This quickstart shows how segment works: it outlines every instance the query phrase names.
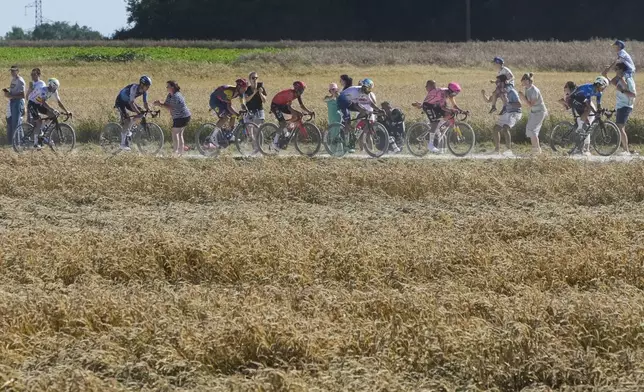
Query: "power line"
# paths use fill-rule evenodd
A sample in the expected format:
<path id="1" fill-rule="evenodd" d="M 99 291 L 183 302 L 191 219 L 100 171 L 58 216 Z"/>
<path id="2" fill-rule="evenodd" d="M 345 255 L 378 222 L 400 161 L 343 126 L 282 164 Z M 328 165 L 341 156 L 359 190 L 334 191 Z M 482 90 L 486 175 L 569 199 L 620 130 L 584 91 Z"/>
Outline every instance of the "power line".
<path id="1" fill-rule="evenodd" d="M 29 4 L 25 6 L 25 15 L 27 15 L 27 9 L 30 8 L 35 8 L 35 28 L 43 24 L 42 5 L 42 0 L 35 0 L 34 2 Z"/>

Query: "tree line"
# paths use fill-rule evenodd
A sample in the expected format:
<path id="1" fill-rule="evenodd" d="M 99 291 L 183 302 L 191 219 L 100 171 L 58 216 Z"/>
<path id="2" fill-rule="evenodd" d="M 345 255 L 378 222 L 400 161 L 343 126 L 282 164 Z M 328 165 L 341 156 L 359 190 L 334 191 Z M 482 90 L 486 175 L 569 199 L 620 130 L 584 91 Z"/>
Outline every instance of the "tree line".
<path id="1" fill-rule="evenodd" d="M 77 24 L 71 25 L 66 22 L 53 22 L 39 25 L 32 31 L 26 31 L 19 27 L 13 27 L 4 37 L 5 40 L 89 40 L 99 40 L 104 39 L 101 33 L 93 30 L 86 26 L 81 26 Z"/>
<path id="2" fill-rule="evenodd" d="M 466 13 L 466 0 L 278 0 L 127 0 L 128 21 L 132 27 L 115 32 L 115 39 L 177 39 L 206 40 L 210 39 L 233 40 L 243 39 L 272 40 L 290 39 L 294 40 L 441 41 L 461 41 L 465 39 Z M 640 19 L 644 12 L 644 2 L 627 0 L 548 0 L 471 0 L 471 24 L 472 40 L 584 40 L 597 37 L 632 39 L 644 39 L 644 30 Z"/>

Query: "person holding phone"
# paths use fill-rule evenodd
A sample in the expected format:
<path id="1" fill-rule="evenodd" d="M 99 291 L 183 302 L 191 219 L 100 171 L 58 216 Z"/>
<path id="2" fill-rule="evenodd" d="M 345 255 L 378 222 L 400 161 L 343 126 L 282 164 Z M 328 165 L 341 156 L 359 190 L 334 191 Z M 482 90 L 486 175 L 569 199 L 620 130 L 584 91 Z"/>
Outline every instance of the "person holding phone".
<path id="1" fill-rule="evenodd" d="M 25 110 L 24 106 L 25 92 L 25 87 L 26 85 L 24 80 L 19 73 L 19 67 L 14 65 L 10 69 L 12 80 L 9 88 L 2 89 L 5 97 L 9 99 L 9 107 L 10 121 L 8 121 L 7 136 L 8 140 L 8 144 L 12 145 L 14 132 L 21 126 L 23 117 Z"/>
<path id="2" fill-rule="evenodd" d="M 246 106 L 248 110 L 248 115 L 247 120 L 261 126 L 265 121 L 265 112 L 263 106 L 267 98 L 267 93 L 262 82 L 259 81 L 259 76 L 256 71 L 249 74 L 249 86 L 246 91 Z"/>

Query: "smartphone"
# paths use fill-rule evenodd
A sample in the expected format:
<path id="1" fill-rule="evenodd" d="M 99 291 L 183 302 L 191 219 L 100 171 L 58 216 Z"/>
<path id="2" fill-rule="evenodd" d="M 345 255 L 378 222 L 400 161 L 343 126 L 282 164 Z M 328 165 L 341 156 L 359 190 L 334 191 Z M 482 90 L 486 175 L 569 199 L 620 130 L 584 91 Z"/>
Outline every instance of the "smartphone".
<path id="1" fill-rule="evenodd" d="M 2 91 L 4 92 L 8 92 L 10 91 L 6 88 L 3 88 Z"/>
<path id="2" fill-rule="evenodd" d="M 258 88 L 263 88 L 263 82 L 259 82 L 257 85 Z"/>

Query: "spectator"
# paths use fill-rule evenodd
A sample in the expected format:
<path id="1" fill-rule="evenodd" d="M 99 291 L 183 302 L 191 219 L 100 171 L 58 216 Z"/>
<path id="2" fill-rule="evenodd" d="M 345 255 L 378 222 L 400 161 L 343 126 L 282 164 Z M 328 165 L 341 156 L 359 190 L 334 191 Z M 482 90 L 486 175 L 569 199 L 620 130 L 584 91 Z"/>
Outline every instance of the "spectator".
<path id="1" fill-rule="evenodd" d="M 257 81 L 259 77 L 256 71 L 249 74 L 249 86 L 246 92 L 246 106 L 248 110 L 248 120 L 258 125 L 265 123 L 265 112 L 263 106 L 267 98 L 267 93 L 262 82 Z"/>
<path id="2" fill-rule="evenodd" d="M 18 66 L 13 65 L 10 69 L 12 77 L 11 83 L 9 89 L 3 89 L 5 97 L 9 99 L 10 111 L 10 120 L 8 123 L 7 133 L 8 143 L 13 144 L 13 134 L 22 125 L 22 120 L 25 110 L 25 81 L 20 75 Z"/>
<path id="3" fill-rule="evenodd" d="M 636 86 L 630 68 L 626 63 L 619 62 L 615 64 L 616 76 L 609 82 L 617 88 L 616 99 L 616 124 L 620 130 L 623 150 L 620 154 L 626 156 L 631 155 L 628 143 L 628 137 L 625 131 L 625 127 L 634 107 L 634 103 L 636 96 Z M 603 76 L 607 77 L 607 72 L 604 70 Z"/>
<path id="4" fill-rule="evenodd" d="M 170 111 L 173 122 L 172 128 L 173 150 L 177 156 L 181 156 L 185 150 L 185 144 L 183 134 L 185 128 L 191 120 L 191 113 L 186 104 L 183 96 L 180 92 L 181 89 L 179 85 L 176 81 L 171 80 L 167 82 L 167 88 L 168 94 L 164 103 L 158 100 L 154 102 L 154 106 L 162 106 Z"/>
<path id="5" fill-rule="evenodd" d="M 525 93 L 519 91 L 519 94 L 530 110 L 529 116 L 526 127 L 526 135 L 530 138 L 532 146 L 532 153 L 539 154 L 542 152 L 540 147 L 539 138 L 540 130 L 547 115 L 547 110 L 539 89 L 534 84 L 534 78 L 533 73 L 528 73 L 523 75 L 521 82 L 525 89 Z"/>
<path id="6" fill-rule="evenodd" d="M 340 84 L 342 87 L 342 91 L 343 91 L 352 86 L 353 86 L 353 79 L 347 75 L 345 74 L 344 74 L 340 76 Z"/>
<path id="7" fill-rule="evenodd" d="M 522 119 L 521 104 L 519 96 L 513 85 L 507 83 L 507 75 L 500 75 L 496 78 L 502 83 L 506 83 L 506 87 L 503 91 L 503 94 L 507 95 L 507 99 L 502 100 L 507 103 L 501 112 L 505 114 L 500 115 L 493 132 L 495 144 L 494 154 L 500 154 L 500 149 L 501 133 L 504 133 L 507 150 L 502 154 L 506 156 L 512 156 L 514 155 L 511 150 L 512 146 L 511 139 L 511 129 Z M 482 95 L 486 102 L 491 103 L 494 98 L 493 96 L 487 97 L 485 90 L 482 90 Z"/>

